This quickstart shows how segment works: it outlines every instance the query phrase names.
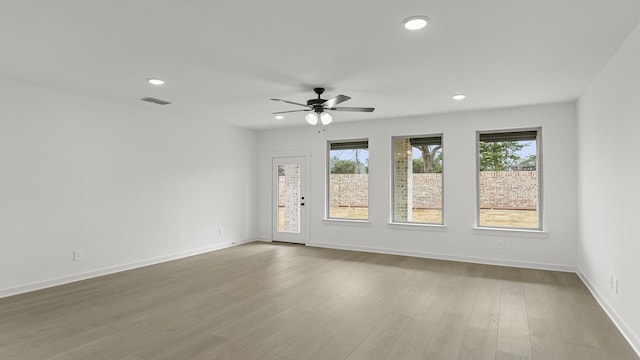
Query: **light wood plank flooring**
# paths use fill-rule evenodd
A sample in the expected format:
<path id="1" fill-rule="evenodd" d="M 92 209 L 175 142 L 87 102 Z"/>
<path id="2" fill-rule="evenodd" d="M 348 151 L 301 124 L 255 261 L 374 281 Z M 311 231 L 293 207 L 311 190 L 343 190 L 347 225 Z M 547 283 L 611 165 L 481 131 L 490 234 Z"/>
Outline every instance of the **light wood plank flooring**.
<path id="1" fill-rule="evenodd" d="M 253 243 L 198 256 L 16 296 L 0 299 L 0 359 L 242 359 L 286 360 L 395 359 L 638 359 L 622 337 L 575 274 L 512 268 L 266 243 Z"/>

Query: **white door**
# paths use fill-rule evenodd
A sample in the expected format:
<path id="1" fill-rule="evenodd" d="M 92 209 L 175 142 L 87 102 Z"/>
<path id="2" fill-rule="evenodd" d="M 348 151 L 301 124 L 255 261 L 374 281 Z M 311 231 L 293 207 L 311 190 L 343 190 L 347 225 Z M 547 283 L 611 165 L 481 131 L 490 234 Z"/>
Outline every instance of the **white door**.
<path id="1" fill-rule="evenodd" d="M 272 213 L 273 223 L 272 240 L 279 241 L 306 244 L 306 232 L 307 206 L 305 197 L 306 191 L 306 171 L 305 167 L 306 159 L 304 156 L 296 157 L 272 157 L 273 187 Z"/>

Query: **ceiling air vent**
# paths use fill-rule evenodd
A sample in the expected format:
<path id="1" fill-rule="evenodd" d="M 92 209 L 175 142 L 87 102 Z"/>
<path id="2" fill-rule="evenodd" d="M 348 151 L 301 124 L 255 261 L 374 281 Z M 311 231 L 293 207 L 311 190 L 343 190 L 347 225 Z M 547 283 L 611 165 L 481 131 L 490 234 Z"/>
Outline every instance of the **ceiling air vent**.
<path id="1" fill-rule="evenodd" d="M 140 100 L 153 103 L 161 105 L 167 105 L 172 103 L 170 102 L 166 101 L 150 97 L 144 97 Z"/>

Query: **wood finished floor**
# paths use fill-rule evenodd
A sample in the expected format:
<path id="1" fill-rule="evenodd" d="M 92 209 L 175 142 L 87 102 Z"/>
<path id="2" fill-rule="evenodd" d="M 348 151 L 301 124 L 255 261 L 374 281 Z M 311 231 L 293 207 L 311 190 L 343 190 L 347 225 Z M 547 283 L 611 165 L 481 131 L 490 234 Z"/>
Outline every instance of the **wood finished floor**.
<path id="1" fill-rule="evenodd" d="M 242 359 L 286 360 L 321 359 L 437 359 L 638 359 L 620 334 L 575 274 L 512 268 L 266 243 L 253 243 L 211 253 L 26 294 L 0 299 L 0 359 Z"/>

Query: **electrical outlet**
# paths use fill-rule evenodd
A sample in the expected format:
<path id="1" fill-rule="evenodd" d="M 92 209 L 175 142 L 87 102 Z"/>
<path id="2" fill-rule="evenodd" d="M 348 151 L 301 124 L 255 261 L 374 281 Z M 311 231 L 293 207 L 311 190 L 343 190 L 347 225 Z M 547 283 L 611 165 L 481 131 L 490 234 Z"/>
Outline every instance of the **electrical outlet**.
<path id="1" fill-rule="evenodd" d="M 498 249 L 504 249 L 505 245 L 503 238 L 502 240 L 501 238 L 498 242 L 498 246 L 497 244 Z"/>
<path id="2" fill-rule="evenodd" d="M 84 250 L 75 250 L 73 253 L 73 257 L 74 261 L 80 261 L 84 259 L 85 258 L 85 254 Z"/>
<path id="3" fill-rule="evenodd" d="M 612 275 L 610 275 L 609 280 L 610 289 L 614 290 L 614 276 Z"/>
<path id="4" fill-rule="evenodd" d="M 224 231 L 223 227 L 219 227 L 219 236 L 222 236 L 224 232 Z"/>

